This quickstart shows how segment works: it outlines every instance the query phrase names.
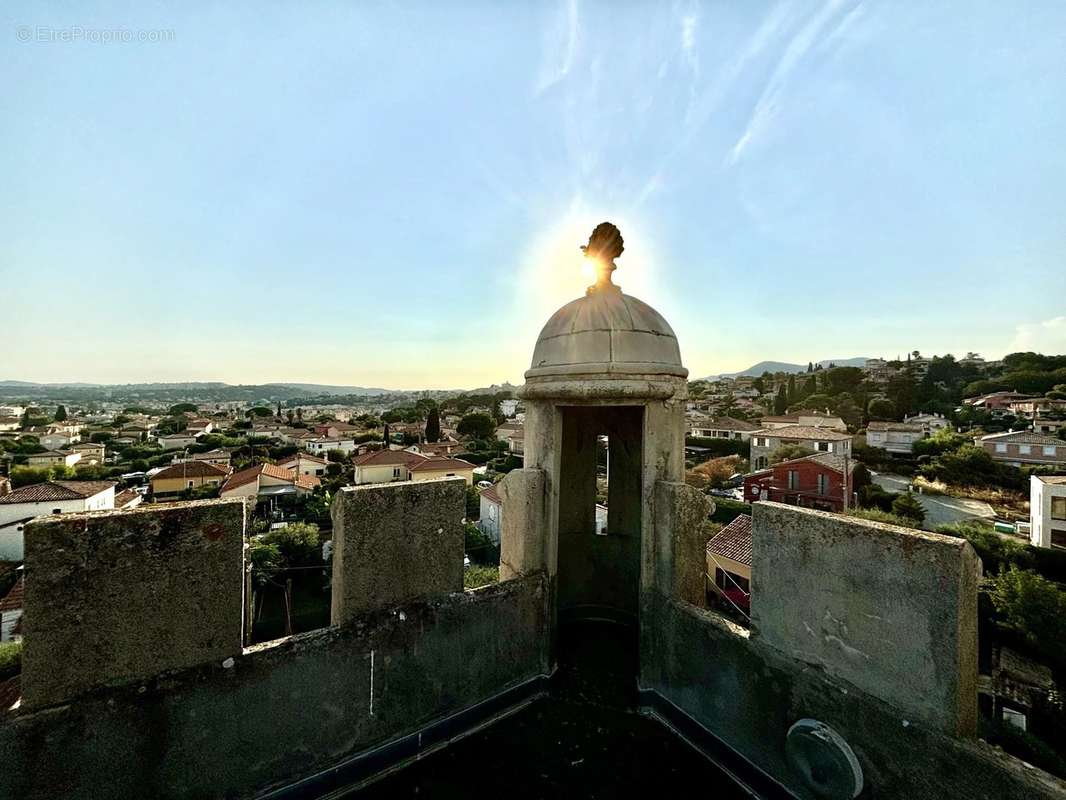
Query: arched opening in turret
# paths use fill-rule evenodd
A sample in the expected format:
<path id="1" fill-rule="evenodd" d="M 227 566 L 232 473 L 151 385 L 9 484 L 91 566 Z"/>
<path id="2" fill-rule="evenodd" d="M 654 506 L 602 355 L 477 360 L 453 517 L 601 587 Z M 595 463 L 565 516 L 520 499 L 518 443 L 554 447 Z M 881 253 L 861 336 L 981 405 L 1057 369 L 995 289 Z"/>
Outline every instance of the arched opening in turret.
<path id="1" fill-rule="evenodd" d="M 618 692 L 627 692 L 635 684 L 637 627 L 640 591 L 642 516 L 643 406 L 560 406 L 562 430 L 559 472 L 557 606 L 560 663 L 564 666 L 583 666 L 587 675 L 589 653 L 612 653 L 610 681 Z"/>

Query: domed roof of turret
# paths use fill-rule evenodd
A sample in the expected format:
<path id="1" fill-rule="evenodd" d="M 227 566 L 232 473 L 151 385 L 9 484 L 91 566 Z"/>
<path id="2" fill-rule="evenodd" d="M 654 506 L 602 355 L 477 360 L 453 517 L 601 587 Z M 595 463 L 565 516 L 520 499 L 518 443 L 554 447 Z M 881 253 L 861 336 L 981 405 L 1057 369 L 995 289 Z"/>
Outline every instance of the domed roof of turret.
<path id="1" fill-rule="evenodd" d="M 677 338 L 666 320 L 649 305 L 624 293 L 611 281 L 611 274 L 616 268 L 614 261 L 625 250 L 621 233 L 612 223 L 604 222 L 596 227 L 583 251 L 597 265 L 598 281 L 587 290 L 586 296 L 570 302 L 554 313 L 542 330 L 535 347 L 531 367 L 525 378 L 593 376 L 660 376 L 687 377 L 687 370 L 682 366 Z"/>
<path id="2" fill-rule="evenodd" d="M 554 313 L 542 330 L 536 344 L 528 377 L 538 377 L 551 374 L 612 373 L 686 376 L 687 372 L 682 365 L 677 338 L 669 324 L 655 309 L 638 299 L 624 294 L 615 285 L 592 287 L 586 296 L 570 302 Z"/>

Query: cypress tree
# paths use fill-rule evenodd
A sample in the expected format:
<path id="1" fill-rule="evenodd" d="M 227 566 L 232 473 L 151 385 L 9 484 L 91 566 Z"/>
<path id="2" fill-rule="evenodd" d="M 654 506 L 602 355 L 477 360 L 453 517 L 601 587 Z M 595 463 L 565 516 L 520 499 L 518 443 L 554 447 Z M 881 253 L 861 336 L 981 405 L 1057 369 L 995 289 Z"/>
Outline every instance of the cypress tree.
<path id="1" fill-rule="evenodd" d="M 774 404 L 774 411 L 775 415 L 781 415 L 786 412 L 788 400 L 787 399 L 786 387 L 781 387 L 775 395 Z"/>
<path id="2" fill-rule="evenodd" d="M 390 431 L 388 423 L 384 423 L 383 440 L 386 447 L 390 444 Z"/>
<path id="3" fill-rule="evenodd" d="M 427 418 L 425 430 L 425 441 L 431 443 L 440 441 L 440 421 L 438 408 L 434 407 L 429 410 Z"/>
<path id="4" fill-rule="evenodd" d="M 64 421 L 68 419 L 67 411 L 64 405 L 60 404 L 57 408 L 54 418 L 55 421 Z"/>

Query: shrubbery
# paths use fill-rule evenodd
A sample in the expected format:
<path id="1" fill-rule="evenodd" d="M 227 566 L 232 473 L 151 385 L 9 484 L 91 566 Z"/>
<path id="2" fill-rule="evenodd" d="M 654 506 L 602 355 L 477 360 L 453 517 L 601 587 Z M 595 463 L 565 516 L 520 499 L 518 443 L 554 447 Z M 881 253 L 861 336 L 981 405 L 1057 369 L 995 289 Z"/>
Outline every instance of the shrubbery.
<path id="1" fill-rule="evenodd" d="M 19 642 L 6 642 L 0 643 L 0 680 L 5 680 L 21 672 L 21 662 L 22 644 L 20 640 Z"/>
<path id="2" fill-rule="evenodd" d="M 845 515 L 860 519 L 915 529 L 920 527 L 920 523 L 909 517 L 904 517 L 877 509 L 851 509 L 845 512 Z"/>

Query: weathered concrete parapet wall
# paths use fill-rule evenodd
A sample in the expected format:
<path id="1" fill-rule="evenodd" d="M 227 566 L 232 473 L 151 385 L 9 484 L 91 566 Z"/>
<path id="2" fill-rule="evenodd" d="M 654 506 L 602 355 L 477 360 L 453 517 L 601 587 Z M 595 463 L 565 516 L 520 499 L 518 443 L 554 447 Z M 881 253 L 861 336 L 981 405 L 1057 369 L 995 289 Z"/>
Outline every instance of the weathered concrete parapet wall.
<path id="1" fill-rule="evenodd" d="M 38 518 L 25 531 L 25 619 L 22 687 L 24 707 L 55 705 L 96 686 L 140 680 L 169 671 L 240 655 L 243 643 L 245 506 L 241 499 L 182 503 L 117 512 L 69 514 Z"/>
<path id="2" fill-rule="evenodd" d="M 659 592 L 666 596 L 701 606 L 705 604 L 705 577 L 706 564 L 705 547 L 710 531 L 707 524 L 707 517 L 714 509 L 713 503 L 705 494 L 683 483 L 656 481 L 654 501 L 655 561 L 655 581 Z"/>
<path id="3" fill-rule="evenodd" d="M 345 487 L 334 498 L 331 510 L 334 528 L 333 566 L 332 625 L 343 625 L 366 613 L 463 590 L 463 575 L 465 496 L 466 483 L 461 477 L 440 480 Z"/>
<path id="4" fill-rule="evenodd" d="M 545 569 L 545 536 L 548 528 L 546 516 L 546 475 L 544 470 L 531 468 L 513 470 L 498 484 L 502 502 L 500 581 Z"/>
<path id="5" fill-rule="evenodd" d="M 316 774 L 331 775 L 349 758 L 518 687 L 548 673 L 547 588 L 543 573 L 368 615 L 345 626 L 323 629 L 249 648 L 227 663 L 210 663 L 127 686 L 107 688 L 75 699 L 61 707 L 0 717 L 0 798 L 87 800 L 226 798 L 260 797 L 272 786 L 287 785 Z M 305 796 L 325 794 L 307 789 Z"/>
<path id="6" fill-rule="evenodd" d="M 977 589 L 981 565 L 971 546 L 963 540 L 772 503 L 753 504 L 752 613 L 753 638 L 801 662 L 813 664 L 897 708 L 911 720 L 921 720 L 951 734 L 972 735 L 977 722 Z"/>
<path id="7" fill-rule="evenodd" d="M 1066 796 L 1066 784 L 979 741 L 954 738 L 845 682 L 769 647 L 716 614 L 681 602 L 658 599 L 647 608 L 647 625 L 655 641 L 657 668 L 641 686 L 650 689 L 804 800 L 815 798 L 786 760 L 785 738 L 790 726 L 801 718 L 814 718 L 829 724 L 849 743 L 861 765 L 868 785 L 862 798 L 936 798 L 940 800 L 1060 800 Z"/>

